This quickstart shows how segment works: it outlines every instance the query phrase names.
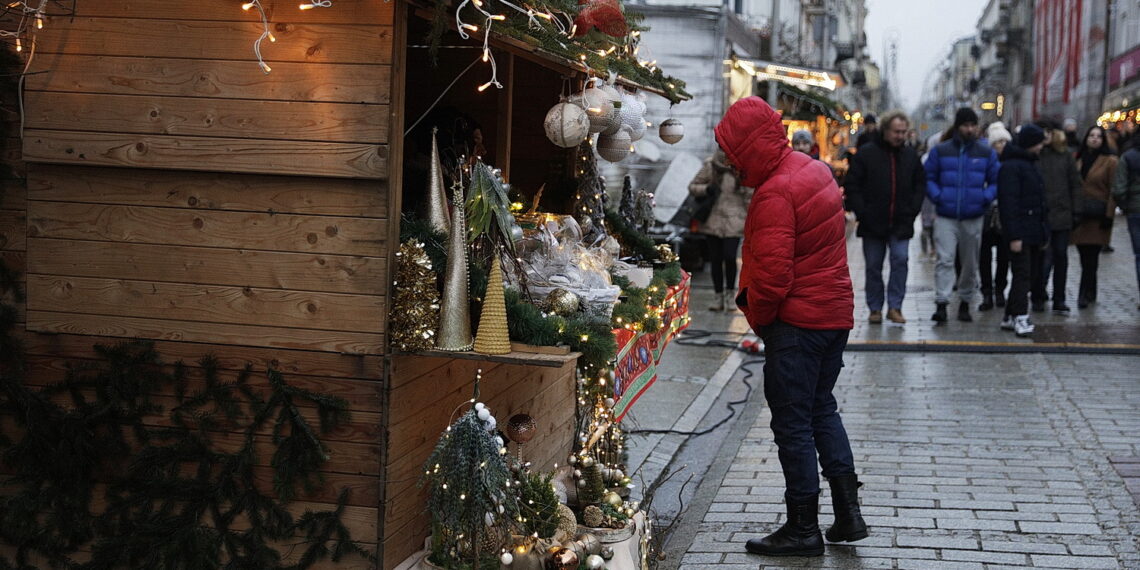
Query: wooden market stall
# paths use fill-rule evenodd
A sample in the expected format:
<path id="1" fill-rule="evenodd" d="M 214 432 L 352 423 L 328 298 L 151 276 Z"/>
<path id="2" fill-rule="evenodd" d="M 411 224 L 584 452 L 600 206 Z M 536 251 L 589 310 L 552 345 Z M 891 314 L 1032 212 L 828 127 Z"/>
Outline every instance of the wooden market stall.
<path id="1" fill-rule="evenodd" d="M 475 53 L 454 45 L 433 68 L 422 42 L 431 11 L 399 0 L 336 0 L 334 7 L 300 11 L 296 2 L 261 0 L 267 19 L 231 0 L 172 0 L 164 2 L 78 2 L 72 14 L 54 5 L 42 30 L 37 30 L 22 92 L 22 115 L 9 113 L 12 172 L 0 191 L 0 259 L 17 274 L 26 298 L 9 293 L 1 300 L 17 307 L 17 336 L 25 345 L 29 384 L 40 387 L 64 379 L 70 366 L 98 358 L 94 346 L 130 339 L 150 339 L 165 362 L 182 361 L 194 369 L 202 356 L 213 355 L 224 377 L 234 378 L 251 365 L 254 387 L 265 387 L 264 371 L 272 367 L 297 387 L 347 400 L 352 421 L 323 437 L 329 458 L 322 468 L 324 484 L 291 504 L 292 512 L 335 507 L 340 489 L 351 490 L 342 518 L 356 540 L 375 552 L 380 568 L 392 568 L 423 545 L 429 523 L 417 482 L 424 460 L 458 405 L 470 397 L 472 377 L 482 369 L 482 398 L 500 415 L 528 412 L 541 421 L 530 460 L 543 469 L 566 457 L 574 440 L 575 355 L 515 353 L 490 358 L 471 353 L 391 354 L 387 331 L 400 212 L 422 197 L 403 178 L 411 153 L 404 132 L 457 75 L 461 76 L 440 106 L 460 106 L 484 128 L 489 160 L 515 184 L 534 190 L 567 160 L 542 135 L 542 115 L 557 101 L 565 80 L 582 78 L 582 68 L 510 38 L 495 38 L 502 88 L 478 92 L 485 70 L 460 74 Z M 260 43 L 267 73 L 260 68 L 252 46 L 267 33 L 276 41 Z M 267 453 L 257 471 L 272 479 Z M 12 109 L 16 94 L 7 91 L 2 100 Z M 240 433 L 218 435 L 237 442 Z M 345 567 L 368 567 L 359 559 Z"/>

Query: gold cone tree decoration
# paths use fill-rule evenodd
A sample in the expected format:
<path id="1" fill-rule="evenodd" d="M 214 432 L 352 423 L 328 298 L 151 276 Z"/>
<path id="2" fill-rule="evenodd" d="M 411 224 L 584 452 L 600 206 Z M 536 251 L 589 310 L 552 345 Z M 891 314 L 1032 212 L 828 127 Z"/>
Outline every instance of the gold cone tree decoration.
<path id="1" fill-rule="evenodd" d="M 429 176 L 428 193 L 428 220 L 431 228 L 448 236 L 451 224 L 449 217 L 442 165 L 436 135 L 438 129 L 433 128 L 432 135 L 431 160 Z"/>
<path id="2" fill-rule="evenodd" d="M 434 346 L 436 331 L 439 325 L 440 298 L 436 286 L 436 274 L 421 242 L 417 240 L 409 240 L 401 244 L 397 257 L 396 277 L 393 288 L 394 292 L 391 314 L 390 331 L 393 345 L 403 352 L 416 352 L 430 349 Z"/>
<path id="3" fill-rule="evenodd" d="M 499 256 L 493 255 L 487 288 L 483 303 L 477 334 L 474 345 L 474 351 L 485 354 L 506 354 L 511 352 L 502 273 Z"/>
<path id="4" fill-rule="evenodd" d="M 455 186 L 455 206 L 452 213 L 452 228 L 448 242 L 448 258 L 445 276 L 444 291 L 441 303 L 440 328 L 436 347 L 441 350 L 458 352 L 471 350 L 472 346 L 469 306 L 467 233 L 463 192 L 460 184 Z"/>

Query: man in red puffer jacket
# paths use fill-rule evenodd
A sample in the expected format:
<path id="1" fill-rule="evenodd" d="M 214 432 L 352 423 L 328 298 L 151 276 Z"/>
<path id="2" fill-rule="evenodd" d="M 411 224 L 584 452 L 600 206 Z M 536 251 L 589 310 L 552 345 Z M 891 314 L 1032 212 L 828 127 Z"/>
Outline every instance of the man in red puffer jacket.
<path id="1" fill-rule="evenodd" d="M 825 549 L 818 524 L 819 464 L 831 488 L 836 519 L 825 535 L 832 542 L 856 541 L 869 535 L 858 504 L 858 486 L 851 449 L 832 391 L 843 364 L 842 357 L 853 322 L 854 296 L 846 257 L 845 224 L 842 195 L 826 164 L 791 150 L 779 114 L 760 98 L 748 97 L 735 102 L 715 129 L 716 140 L 740 174 L 742 185 L 755 187 L 746 222 L 740 288 L 736 301 L 752 327 L 765 341 L 764 393 L 772 414 L 771 424 L 786 485 L 787 523 L 767 537 L 747 541 L 748 552 L 776 556 L 819 556 Z"/>

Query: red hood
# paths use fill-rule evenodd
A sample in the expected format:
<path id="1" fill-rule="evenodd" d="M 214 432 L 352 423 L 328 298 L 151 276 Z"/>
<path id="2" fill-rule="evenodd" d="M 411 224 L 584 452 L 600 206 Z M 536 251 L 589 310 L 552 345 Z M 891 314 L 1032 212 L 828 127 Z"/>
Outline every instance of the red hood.
<path id="1" fill-rule="evenodd" d="M 742 176 L 741 185 L 755 188 L 760 186 L 767 180 L 783 159 L 791 153 L 786 131 L 781 122 L 781 116 L 759 97 L 751 96 L 739 100 L 732 105 L 715 129 L 716 140 Z"/>

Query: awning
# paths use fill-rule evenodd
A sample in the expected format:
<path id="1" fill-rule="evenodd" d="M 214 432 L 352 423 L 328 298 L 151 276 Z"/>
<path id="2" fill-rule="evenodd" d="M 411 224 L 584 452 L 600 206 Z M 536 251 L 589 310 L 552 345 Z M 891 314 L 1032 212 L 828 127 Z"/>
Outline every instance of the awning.
<path id="1" fill-rule="evenodd" d="M 835 71 L 787 65 L 759 60 L 750 60 L 735 58 L 725 62 L 736 66 L 758 79 L 763 81 L 772 80 L 802 88 L 811 87 L 816 87 L 832 91 L 844 85 L 843 79 L 839 72 Z"/>

